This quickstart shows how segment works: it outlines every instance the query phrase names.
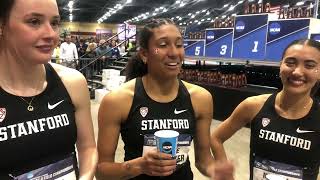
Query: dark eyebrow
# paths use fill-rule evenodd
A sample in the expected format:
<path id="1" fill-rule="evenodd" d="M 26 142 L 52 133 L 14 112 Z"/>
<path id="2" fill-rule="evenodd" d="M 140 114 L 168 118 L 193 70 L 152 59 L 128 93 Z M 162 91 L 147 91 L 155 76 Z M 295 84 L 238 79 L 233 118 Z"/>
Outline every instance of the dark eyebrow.
<path id="1" fill-rule="evenodd" d="M 305 60 L 305 63 L 313 63 L 318 64 L 318 62 L 314 60 Z"/>
<path id="2" fill-rule="evenodd" d="M 44 17 L 44 15 L 39 13 L 33 13 L 35 12 L 32 13 L 25 16 L 32 16 L 35 17 L 33 16 L 38 17 Z M 53 19 L 60 19 L 60 16 L 58 15 L 54 16 L 53 15 Z"/>
<path id="3" fill-rule="evenodd" d="M 169 38 L 165 37 L 162 37 L 157 40 L 167 40 Z M 177 37 L 176 40 L 183 40 L 183 38 L 181 37 Z"/>

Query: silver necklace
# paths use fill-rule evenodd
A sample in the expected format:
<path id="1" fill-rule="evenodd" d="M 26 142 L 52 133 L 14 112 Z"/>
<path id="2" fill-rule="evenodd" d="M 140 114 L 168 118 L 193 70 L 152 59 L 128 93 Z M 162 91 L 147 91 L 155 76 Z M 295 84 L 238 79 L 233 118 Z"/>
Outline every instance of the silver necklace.
<path id="1" fill-rule="evenodd" d="M 30 112 L 34 111 L 34 107 L 32 105 L 32 101 L 34 100 L 35 96 L 33 96 L 31 100 L 29 101 L 31 102 L 29 102 L 23 98 L 24 97 L 19 96 L 23 101 L 27 103 L 28 107 L 27 105 L 27 110 Z"/>

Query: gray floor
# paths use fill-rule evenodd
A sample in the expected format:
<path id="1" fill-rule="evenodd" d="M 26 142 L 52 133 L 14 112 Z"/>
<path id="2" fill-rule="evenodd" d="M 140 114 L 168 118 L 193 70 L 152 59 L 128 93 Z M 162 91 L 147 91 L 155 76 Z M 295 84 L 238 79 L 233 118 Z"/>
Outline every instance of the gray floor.
<path id="1" fill-rule="evenodd" d="M 235 180 L 248 180 L 249 176 L 249 156 L 250 128 L 242 128 L 234 135 L 227 141 L 224 144 L 229 159 L 233 161 L 235 165 Z M 208 178 L 204 176 L 195 168 L 194 163 L 194 152 L 192 147 L 189 153 L 190 159 L 195 180 L 208 180 Z M 97 122 L 97 114 L 99 106 L 99 103 L 95 102 L 96 101 L 91 101 L 91 109 L 93 120 L 94 125 L 95 137 L 97 138 L 98 127 Z M 116 153 L 116 162 L 122 162 L 124 156 L 123 143 L 120 137 L 119 140 L 118 147 Z M 213 120 L 211 126 L 211 130 L 214 130 L 221 121 Z M 320 174 L 317 179 L 320 180 Z"/>

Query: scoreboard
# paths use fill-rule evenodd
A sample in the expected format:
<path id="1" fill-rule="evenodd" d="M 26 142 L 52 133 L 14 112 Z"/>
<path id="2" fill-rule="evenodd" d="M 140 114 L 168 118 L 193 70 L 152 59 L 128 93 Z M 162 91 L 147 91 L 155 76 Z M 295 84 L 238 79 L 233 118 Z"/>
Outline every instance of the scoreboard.
<path id="1" fill-rule="evenodd" d="M 251 14 L 247 15 L 239 15 L 235 17 L 234 24 L 235 24 L 233 28 L 210 28 L 205 30 L 205 36 L 201 39 L 184 39 L 185 56 L 201 56 L 211 58 L 215 58 L 228 60 L 229 59 L 242 61 L 245 60 L 265 62 L 278 62 L 281 60 L 283 51 L 292 41 L 297 39 L 308 38 L 316 40 L 320 42 L 320 20 L 312 18 L 283 19 L 279 20 L 270 20 L 275 16 L 270 16 L 270 14 Z"/>
<path id="2" fill-rule="evenodd" d="M 214 29 L 207 29 L 206 31 L 205 50 L 205 56 L 208 57 L 216 57 L 231 58 L 232 47 L 233 41 L 233 28 L 216 28 Z"/>
<path id="3" fill-rule="evenodd" d="M 184 41 L 185 55 L 188 56 L 204 56 L 204 45 L 205 41 L 203 40 L 192 39 L 188 40 L 189 39 L 185 40 Z"/>
<path id="4" fill-rule="evenodd" d="M 265 48 L 267 32 L 268 18 L 268 14 L 259 14 L 257 15 L 251 15 L 237 16 L 235 20 L 234 34 L 233 41 L 233 49 L 232 58 L 237 59 L 263 60 L 265 55 Z"/>

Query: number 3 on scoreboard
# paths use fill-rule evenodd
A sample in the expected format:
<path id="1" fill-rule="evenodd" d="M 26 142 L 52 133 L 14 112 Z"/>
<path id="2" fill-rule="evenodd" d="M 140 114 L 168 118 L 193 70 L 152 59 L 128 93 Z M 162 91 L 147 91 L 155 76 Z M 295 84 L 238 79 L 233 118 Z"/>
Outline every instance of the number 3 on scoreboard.
<path id="1" fill-rule="evenodd" d="M 253 47 L 252 52 L 258 52 L 258 47 L 259 41 L 254 41 L 254 49 Z"/>
<path id="2" fill-rule="evenodd" d="M 227 46 L 228 45 L 222 45 L 221 48 L 220 55 L 225 55 L 226 54 Z"/>
<path id="3" fill-rule="evenodd" d="M 195 49 L 195 55 L 197 56 L 201 55 L 200 54 L 201 47 L 199 46 L 198 45 Z"/>

